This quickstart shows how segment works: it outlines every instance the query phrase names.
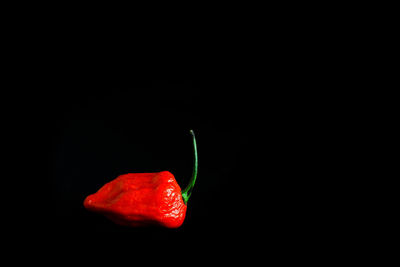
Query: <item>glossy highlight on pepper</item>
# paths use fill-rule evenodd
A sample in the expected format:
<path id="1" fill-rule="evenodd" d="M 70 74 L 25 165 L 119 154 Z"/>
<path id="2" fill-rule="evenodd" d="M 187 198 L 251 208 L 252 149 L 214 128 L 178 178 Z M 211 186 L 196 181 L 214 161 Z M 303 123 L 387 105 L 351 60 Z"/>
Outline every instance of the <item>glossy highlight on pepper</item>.
<path id="1" fill-rule="evenodd" d="M 192 176 L 187 187 L 182 191 L 175 179 L 174 175 L 168 171 L 157 172 L 153 173 L 130 173 L 121 175 L 104 185 L 94 194 L 88 196 L 84 201 L 84 207 L 90 211 L 102 214 L 117 224 L 131 227 L 155 225 L 171 228 L 176 228 L 181 226 L 185 219 L 187 208 L 187 203 L 192 191 L 197 175 L 197 150 L 194 132 L 190 130 L 193 139 L 194 165 Z"/>

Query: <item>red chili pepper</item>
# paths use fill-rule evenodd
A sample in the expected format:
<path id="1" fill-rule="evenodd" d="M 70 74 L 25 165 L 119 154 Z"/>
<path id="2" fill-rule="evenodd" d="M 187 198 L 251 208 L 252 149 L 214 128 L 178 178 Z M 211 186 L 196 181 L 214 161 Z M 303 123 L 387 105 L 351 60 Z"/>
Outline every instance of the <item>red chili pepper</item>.
<path id="1" fill-rule="evenodd" d="M 176 228 L 181 226 L 185 218 L 187 207 L 187 203 L 190 196 L 197 177 L 197 150 L 194 132 L 191 130 L 193 140 L 194 160 L 194 166 L 192 176 L 188 185 L 182 192 L 172 173 L 165 171 L 154 173 L 130 173 L 121 175 L 116 178 L 102 187 L 94 194 L 88 196 L 84 201 L 84 207 L 90 211 L 96 212 L 102 214 L 117 224 L 135 227 L 135 226 L 158 225 L 170 228 Z"/>

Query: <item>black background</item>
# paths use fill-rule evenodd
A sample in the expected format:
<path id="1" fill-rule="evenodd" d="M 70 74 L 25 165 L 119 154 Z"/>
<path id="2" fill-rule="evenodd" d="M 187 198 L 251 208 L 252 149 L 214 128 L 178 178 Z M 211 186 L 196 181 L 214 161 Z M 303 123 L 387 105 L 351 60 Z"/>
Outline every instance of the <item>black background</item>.
<path id="1" fill-rule="evenodd" d="M 324 223 L 332 218 L 323 216 L 322 212 L 328 208 L 318 199 L 329 190 L 327 183 L 332 167 L 325 168 L 326 160 L 322 155 L 330 141 L 323 136 L 333 128 L 325 128 L 324 121 L 329 121 L 331 114 L 323 112 L 336 92 L 312 90 L 322 85 L 329 89 L 333 84 L 316 62 L 312 66 L 298 53 L 292 53 L 278 42 L 264 54 L 247 48 L 238 55 L 227 46 L 222 46 L 210 53 L 191 53 L 182 60 L 164 50 L 155 55 L 140 49 L 114 49 L 112 56 L 101 54 L 102 50 L 92 46 L 79 46 L 74 51 L 68 42 L 61 46 L 45 47 L 45 53 L 30 53 L 24 66 L 29 71 L 22 77 L 15 77 L 13 96 L 17 103 L 12 110 L 17 117 L 12 119 L 13 142 L 9 142 L 19 163 L 13 170 L 14 175 L 24 169 L 24 175 L 15 180 L 23 197 L 11 197 L 18 206 L 18 233 L 33 246 L 42 240 L 46 250 L 58 252 L 60 256 L 90 253 L 91 260 L 100 254 L 118 257 L 149 246 L 156 254 L 166 249 L 178 248 L 187 253 L 194 247 L 202 249 L 203 253 L 221 251 L 240 251 L 250 247 L 254 253 L 290 246 L 301 247 L 310 242 L 311 232 L 319 232 L 312 237 L 322 238 L 333 232 L 324 230 Z M 129 228 L 116 225 L 100 215 L 87 212 L 82 205 L 86 196 L 95 192 L 105 183 L 124 173 L 133 172 L 153 172 L 167 170 L 173 173 L 181 187 L 186 186 L 192 171 L 192 146 L 189 129 L 195 130 L 198 144 L 199 166 L 198 178 L 189 203 L 185 222 L 180 229 L 148 228 Z M 180 51 L 181 56 L 190 51 Z"/>
<path id="2" fill-rule="evenodd" d="M 109 258 L 114 265 L 118 259 L 133 265 L 145 251 L 149 262 L 185 262 L 184 254 L 193 261 L 207 261 L 213 257 L 252 260 L 282 254 L 281 259 L 296 259 L 293 252 L 314 257 L 317 251 L 330 250 L 326 245 L 349 246 L 361 224 L 352 221 L 363 202 L 356 195 L 360 182 L 359 170 L 370 170 L 371 166 L 357 165 L 359 153 L 368 155 L 369 146 L 364 133 L 355 131 L 361 121 L 368 121 L 374 114 L 365 114 L 367 109 L 357 104 L 371 105 L 362 97 L 369 96 L 359 81 L 370 81 L 366 73 L 358 74 L 358 61 L 368 66 L 362 44 L 353 41 L 355 28 L 336 29 L 337 20 L 328 18 L 329 23 L 320 23 L 325 14 L 317 11 L 319 18 L 309 17 L 295 8 L 293 18 L 286 8 L 278 16 L 251 15 L 250 25 L 244 25 L 242 17 L 233 25 L 221 17 L 222 26 L 212 28 L 214 32 L 202 28 L 203 14 L 196 27 L 180 28 L 186 22 L 177 20 L 175 26 L 163 25 L 171 18 L 158 22 L 149 30 L 152 18 L 131 22 L 132 14 L 121 16 L 114 27 L 107 21 L 92 20 L 84 13 L 84 22 L 73 25 L 70 14 L 56 23 L 58 12 L 51 12 L 51 19 L 28 10 L 36 18 L 14 21 L 17 31 L 10 27 L 9 47 L 3 51 L 12 59 L 6 65 L 3 75 L 10 82 L 2 92 L 4 167 L 11 168 L 9 176 L 4 175 L 2 188 L 4 233 L 11 237 L 9 246 L 41 260 L 55 258 L 54 265 L 64 262 L 76 264 L 82 254 L 89 265 Z M 128 228 L 115 225 L 103 217 L 86 211 L 82 204 L 85 197 L 120 174 L 130 172 L 172 171 L 181 187 L 185 186 L 192 172 L 191 128 L 197 135 L 199 158 L 199 175 L 188 208 L 186 220 L 180 229 L 148 228 Z M 268 16 L 267 27 L 260 21 Z"/>
<path id="3" fill-rule="evenodd" d="M 287 84 L 298 81 L 294 77 L 282 84 L 287 78 L 279 71 L 267 70 L 264 76 L 254 70 L 194 72 L 185 70 L 160 72 L 136 71 L 125 66 L 123 71 L 72 69 L 66 67 L 49 71 L 33 80 L 37 89 L 25 95 L 21 111 L 23 119 L 22 129 L 17 136 L 24 146 L 25 168 L 29 170 L 29 176 L 24 176 L 25 190 L 29 191 L 22 205 L 29 205 L 22 216 L 31 218 L 27 229 L 24 220 L 19 220 L 20 229 L 34 245 L 42 239 L 46 249 L 65 256 L 66 250 L 73 257 L 87 253 L 104 253 L 110 257 L 126 255 L 138 250 L 162 252 L 179 248 L 185 256 L 193 249 L 216 253 L 223 249 L 229 251 L 241 251 L 251 247 L 250 251 L 257 254 L 264 249 L 278 250 L 282 247 L 308 243 L 310 229 L 318 229 L 325 218 L 314 218 L 321 210 L 310 196 L 314 188 L 312 175 L 320 168 L 310 169 L 316 162 L 309 159 L 319 155 L 310 149 L 309 138 L 318 138 L 310 130 L 307 115 L 307 93 L 287 89 Z M 192 142 L 189 129 L 194 129 L 197 139 L 199 162 L 198 178 L 190 200 L 184 224 L 179 229 L 150 228 L 130 228 L 116 225 L 102 216 L 84 210 L 83 201 L 86 196 L 95 192 L 105 183 L 124 173 L 135 172 L 154 172 L 167 170 L 173 173 L 181 187 L 185 187 L 192 173 Z"/>
<path id="4" fill-rule="evenodd" d="M 210 64 L 203 64 L 194 69 L 163 65 L 159 68 L 132 68 L 126 65 L 104 69 L 84 66 L 59 59 L 67 64 L 42 67 L 25 78 L 31 86 L 26 90 L 14 90 L 18 103 L 12 111 L 16 114 L 11 123 L 12 142 L 4 141 L 13 148 L 8 158 L 16 157 L 17 166 L 12 166 L 11 180 L 17 190 L 9 190 L 13 204 L 9 216 L 16 219 L 10 221 L 18 240 L 24 240 L 23 246 L 29 251 L 35 247 L 68 260 L 83 256 L 89 263 L 120 260 L 124 262 L 131 256 L 138 257 L 165 254 L 190 258 L 194 249 L 200 261 L 216 256 L 223 260 L 234 254 L 243 259 L 257 259 L 267 251 L 269 255 L 284 255 L 287 250 L 312 253 L 322 244 L 331 243 L 347 224 L 346 219 L 335 214 L 342 211 L 336 207 L 343 197 L 335 195 L 335 188 L 343 187 L 349 174 L 338 173 L 337 169 L 342 163 L 341 153 L 335 153 L 341 146 L 339 137 L 344 134 L 334 127 L 334 118 L 329 108 L 335 91 L 323 93 L 313 90 L 313 84 L 325 84 L 329 88 L 329 80 L 312 79 L 308 72 L 292 72 L 277 61 L 272 61 L 271 66 L 261 69 L 256 65 L 250 68 L 226 68 L 222 70 Z M 189 203 L 185 223 L 178 229 L 150 228 L 130 228 L 116 225 L 102 216 L 84 210 L 83 203 L 84 197 L 95 192 L 105 183 L 124 173 L 171 171 L 182 188 L 186 185 L 192 173 L 192 142 L 189 129 L 196 133 L 199 159 L 199 174 Z"/>
<path id="5" fill-rule="evenodd" d="M 20 197 L 10 197 L 19 207 L 13 210 L 19 219 L 13 222 L 29 248 L 44 245 L 43 250 L 72 258 L 87 254 L 90 260 L 103 260 L 98 255 L 110 258 L 178 250 L 184 255 L 190 255 L 192 249 L 201 249 L 200 256 L 209 253 L 248 251 L 260 255 L 267 248 L 270 254 L 281 253 L 292 247 L 298 250 L 329 239 L 340 228 L 327 226 L 333 222 L 340 225 L 332 214 L 329 201 L 324 201 L 338 181 L 333 178 L 334 166 L 328 166 L 329 160 L 324 153 L 335 141 L 325 136 L 336 129 L 325 126 L 324 121 L 330 121 L 330 114 L 322 110 L 331 103 L 328 95 L 303 88 L 319 81 L 310 79 L 307 73 L 290 71 L 279 61 L 271 61 L 268 67 L 261 68 L 243 63 L 240 68 L 215 66 L 205 62 L 193 69 L 178 65 L 161 65 L 156 68 L 134 68 L 128 65 L 102 64 L 81 65 L 82 60 L 58 58 L 63 64 L 41 66 L 26 79 L 31 86 L 28 90 L 14 91 L 19 102 L 15 112 L 20 118 L 12 121 L 16 142 L 10 142 L 19 165 L 12 170 Z M 116 225 L 102 216 L 84 210 L 83 201 L 86 196 L 95 192 L 105 183 L 124 173 L 171 171 L 182 188 L 186 185 L 192 173 L 192 142 L 189 129 L 196 133 L 198 147 L 199 169 L 198 178 L 190 200 L 184 224 L 179 229 L 150 228 L 129 228 Z M 23 171 L 24 175 L 14 175 Z"/>

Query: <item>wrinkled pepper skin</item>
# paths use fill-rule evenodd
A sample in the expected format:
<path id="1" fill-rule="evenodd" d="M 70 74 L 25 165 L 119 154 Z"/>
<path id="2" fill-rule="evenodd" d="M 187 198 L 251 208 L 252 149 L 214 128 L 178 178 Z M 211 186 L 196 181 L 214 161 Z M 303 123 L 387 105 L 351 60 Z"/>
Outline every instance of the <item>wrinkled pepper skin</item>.
<path id="1" fill-rule="evenodd" d="M 88 196 L 84 201 L 84 207 L 88 210 L 102 214 L 114 222 L 121 225 L 135 227 L 140 226 L 157 225 L 169 228 L 177 228 L 181 226 L 185 218 L 187 207 L 182 198 L 182 192 L 172 173 L 165 171 L 154 173 L 130 173 L 121 175 L 116 178 L 102 187 L 94 194 Z"/>

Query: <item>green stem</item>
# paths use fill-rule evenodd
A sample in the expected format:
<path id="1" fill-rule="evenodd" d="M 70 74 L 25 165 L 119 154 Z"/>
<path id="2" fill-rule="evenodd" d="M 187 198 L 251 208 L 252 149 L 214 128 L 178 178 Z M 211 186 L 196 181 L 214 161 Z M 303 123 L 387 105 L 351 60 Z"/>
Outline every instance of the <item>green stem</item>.
<path id="1" fill-rule="evenodd" d="M 194 130 L 190 130 L 193 140 L 193 148 L 194 156 L 192 177 L 191 178 L 188 185 L 187 186 L 182 192 L 182 197 L 184 201 L 185 205 L 186 205 L 191 195 L 197 176 L 198 166 L 197 149 L 195 135 L 193 131 Z"/>

